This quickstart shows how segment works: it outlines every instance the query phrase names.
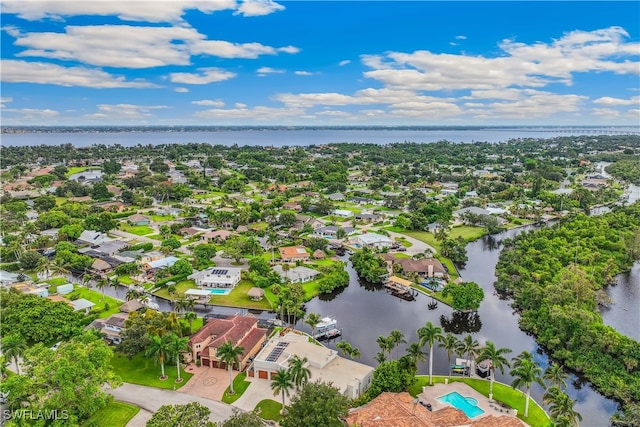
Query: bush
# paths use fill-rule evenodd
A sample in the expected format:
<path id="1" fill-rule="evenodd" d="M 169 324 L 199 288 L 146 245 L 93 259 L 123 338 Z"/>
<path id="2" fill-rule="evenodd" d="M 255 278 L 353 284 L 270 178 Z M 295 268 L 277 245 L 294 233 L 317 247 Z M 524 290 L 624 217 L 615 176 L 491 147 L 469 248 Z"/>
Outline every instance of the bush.
<path id="1" fill-rule="evenodd" d="M 135 245 L 132 246 L 127 250 L 134 251 L 142 249 L 144 252 L 149 251 L 153 249 L 153 244 L 148 242 L 146 243 L 142 243 Z"/>
<path id="2" fill-rule="evenodd" d="M 188 274 L 180 274 L 178 275 L 171 276 L 169 277 L 155 282 L 155 285 L 159 287 L 163 286 L 172 281 L 177 283 L 178 282 L 183 280 L 187 278 Z"/>

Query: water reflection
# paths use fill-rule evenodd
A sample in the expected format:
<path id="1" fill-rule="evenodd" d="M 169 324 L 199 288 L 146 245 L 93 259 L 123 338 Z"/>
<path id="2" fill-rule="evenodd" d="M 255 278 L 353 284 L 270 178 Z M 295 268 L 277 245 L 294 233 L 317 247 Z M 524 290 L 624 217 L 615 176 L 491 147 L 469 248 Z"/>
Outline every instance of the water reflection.
<path id="1" fill-rule="evenodd" d="M 471 313 L 466 313 L 458 311 L 454 311 L 449 318 L 443 314 L 440 318 L 440 323 L 444 331 L 443 332 L 457 334 L 480 332 L 482 325 L 479 314 L 477 312 Z"/>

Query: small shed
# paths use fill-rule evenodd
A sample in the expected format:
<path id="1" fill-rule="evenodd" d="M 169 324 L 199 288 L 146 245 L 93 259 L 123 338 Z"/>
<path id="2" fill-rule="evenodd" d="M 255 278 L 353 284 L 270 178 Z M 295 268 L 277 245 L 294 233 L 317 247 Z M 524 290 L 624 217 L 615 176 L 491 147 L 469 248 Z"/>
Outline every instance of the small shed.
<path id="1" fill-rule="evenodd" d="M 324 259 L 325 257 L 325 253 L 321 250 L 319 249 L 313 252 L 313 258 L 316 259 Z"/>
<path id="2" fill-rule="evenodd" d="M 67 284 L 57 286 L 57 293 L 63 295 L 72 292 L 74 289 L 74 285 L 69 283 Z"/>
<path id="3" fill-rule="evenodd" d="M 257 301 L 261 301 L 265 294 L 265 291 L 262 289 L 257 287 L 252 287 L 248 292 L 247 294 L 252 300 Z"/>

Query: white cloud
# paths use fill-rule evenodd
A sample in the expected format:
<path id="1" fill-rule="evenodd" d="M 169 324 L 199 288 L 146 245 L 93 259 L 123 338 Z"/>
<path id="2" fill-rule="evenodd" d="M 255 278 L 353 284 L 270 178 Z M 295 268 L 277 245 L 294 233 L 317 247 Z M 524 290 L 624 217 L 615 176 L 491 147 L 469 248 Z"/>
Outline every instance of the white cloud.
<path id="1" fill-rule="evenodd" d="M 50 109 L 35 109 L 31 108 L 15 109 L 8 108 L 2 110 L 3 114 L 8 114 L 12 116 L 11 119 L 18 119 L 22 121 L 47 120 L 48 119 L 54 118 L 60 115 L 60 112 Z"/>
<path id="2" fill-rule="evenodd" d="M 5 104 L 14 102 L 12 97 L 0 97 L 0 107 L 5 108 Z"/>
<path id="3" fill-rule="evenodd" d="M 69 1 L 10 0 L 4 0 L 2 5 L 3 13 L 16 13 L 21 19 L 32 20 L 39 20 L 45 18 L 60 19 L 60 17 L 85 15 L 116 16 L 124 20 L 154 22 L 178 22 L 186 10 L 198 10 L 204 14 L 227 9 L 235 9 L 237 5 L 234 0 L 190 0 L 168 1 L 146 0 L 125 1 L 113 0 Z"/>
<path id="4" fill-rule="evenodd" d="M 238 109 L 243 109 L 247 107 L 247 105 L 243 103 L 238 103 L 240 102 L 234 104 L 234 106 Z"/>
<path id="5" fill-rule="evenodd" d="M 592 102 L 598 104 L 609 106 L 637 105 L 640 105 L 640 96 L 635 96 L 629 99 L 624 99 L 608 97 L 602 97 L 597 99 Z"/>
<path id="6" fill-rule="evenodd" d="M 352 62 L 349 60 L 343 60 L 338 63 L 338 66 L 344 66 L 349 64 Z"/>
<path id="7" fill-rule="evenodd" d="M 226 104 L 221 100 L 198 100 L 196 101 L 192 101 L 192 104 L 202 106 L 222 107 Z"/>
<path id="8" fill-rule="evenodd" d="M 262 77 L 267 75 L 270 74 L 281 74 L 285 73 L 285 70 L 280 69 L 276 69 L 269 67 L 261 67 L 256 70 L 258 75 Z"/>
<path id="9" fill-rule="evenodd" d="M 189 89 L 182 87 L 178 87 L 174 88 L 174 91 L 178 93 L 188 93 L 189 91 Z"/>
<path id="10" fill-rule="evenodd" d="M 32 56 L 76 61 L 97 66 L 132 68 L 145 68 L 172 65 L 190 65 L 192 55 L 206 55 L 227 58 L 239 58 L 254 59 L 262 55 L 276 55 L 280 53 L 296 53 L 300 50 L 293 46 L 288 46 L 277 48 L 256 43 L 235 43 L 218 40 L 206 40 L 206 36 L 200 33 L 195 28 L 177 27 L 159 27 L 116 25 L 89 25 L 87 26 L 67 26 L 64 33 L 52 32 L 39 32 L 24 33 L 14 27 L 2 28 L 10 35 L 16 38 L 15 45 L 25 47 L 25 51 L 19 52 L 15 56 Z"/>
<path id="11" fill-rule="evenodd" d="M 640 74 L 640 63 L 627 58 L 635 57 L 640 47 L 638 42 L 625 42 L 629 35 L 618 26 L 590 32 L 574 31 L 551 43 L 536 43 L 529 45 L 508 40 L 503 41 L 499 46 L 505 54 L 495 57 L 472 56 L 461 54 L 434 53 L 423 50 L 410 53 L 390 52 L 383 55 L 363 55 L 362 62 L 374 70 L 365 72 L 365 76 L 379 81 L 389 87 L 414 90 L 423 90 L 498 89 L 512 86 L 541 87 L 554 83 L 572 84 L 572 74 L 580 72 L 594 72 L 609 71 L 621 74 Z M 620 62 L 621 57 L 628 57 Z"/>
<path id="12" fill-rule="evenodd" d="M 1 78 L 3 82 L 12 83 L 24 83 L 51 84 L 63 86 L 79 86 L 95 88 L 153 88 L 159 86 L 140 80 L 128 81 L 125 77 L 112 75 L 101 70 L 84 67 L 64 67 L 50 63 L 19 61 L 21 60 L 10 60 L 6 59 L 1 61 Z"/>
<path id="13" fill-rule="evenodd" d="M 466 36 L 462 35 L 458 35 L 454 38 L 457 40 L 466 40 L 467 38 Z"/>
<path id="14" fill-rule="evenodd" d="M 314 73 L 308 71 L 304 71 L 300 70 L 301 71 L 295 71 L 294 73 L 295 75 L 306 76 L 310 76 L 314 74 Z"/>
<path id="15" fill-rule="evenodd" d="M 593 109 L 593 114 L 605 120 L 612 120 L 616 119 L 620 117 L 620 112 L 617 110 L 609 108 L 595 108 L 597 109 Z"/>
<path id="16" fill-rule="evenodd" d="M 200 68 L 196 70 L 202 74 L 186 73 L 170 73 L 170 82 L 184 84 L 205 84 L 223 81 L 236 77 L 236 73 L 213 67 L 211 68 Z"/>
<path id="17" fill-rule="evenodd" d="M 247 108 L 243 106 L 232 109 L 213 109 L 196 112 L 196 116 L 201 118 L 227 120 L 231 122 L 239 120 L 246 124 L 246 119 L 272 123 L 278 123 L 278 121 L 294 120 L 305 114 L 304 110 L 296 108 L 277 108 L 273 107 L 259 106 L 252 108 Z"/>
<path id="18" fill-rule="evenodd" d="M 97 106 L 98 108 L 98 112 L 84 115 L 85 119 L 106 121 L 113 120 L 123 120 L 144 119 L 154 117 L 154 114 L 150 113 L 153 110 L 170 108 L 168 106 L 162 105 L 149 106 L 129 104 L 101 104 Z"/>
<path id="19" fill-rule="evenodd" d="M 259 16 L 267 15 L 275 12 L 284 10 L 285 8 L 283 5 L 276 3 L 271 0 L 244 0 L 238 8 L 234 14 L 238 15 L 242 15 L 246 17 Z"/>

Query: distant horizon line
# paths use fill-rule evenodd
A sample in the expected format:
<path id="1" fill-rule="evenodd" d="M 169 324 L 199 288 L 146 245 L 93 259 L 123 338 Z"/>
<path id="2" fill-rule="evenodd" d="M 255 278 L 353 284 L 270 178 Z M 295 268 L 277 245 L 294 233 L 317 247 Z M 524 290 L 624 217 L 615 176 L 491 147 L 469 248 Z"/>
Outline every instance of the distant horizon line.
<path id="1" fill-rule="evenodd" d="M 535 129 L 544 128 L 575 129 L 580 129 L 584 128 L 591 129 L 634 128 L 640 128 L 640 125 L 613 125 L 609 124 L 591 125 L 177 125 L 144 125 L 112 124 L 110 125 L 5 125 L 0 128 L 2 132 L 9 129 L 108 129 L 113 128 L 136 129 L 250 129 L 276 129 L 280 130 L 311 129 L 420 129 L 430 130 L 451 129 L 522 129 L 531 128 Z"/>

